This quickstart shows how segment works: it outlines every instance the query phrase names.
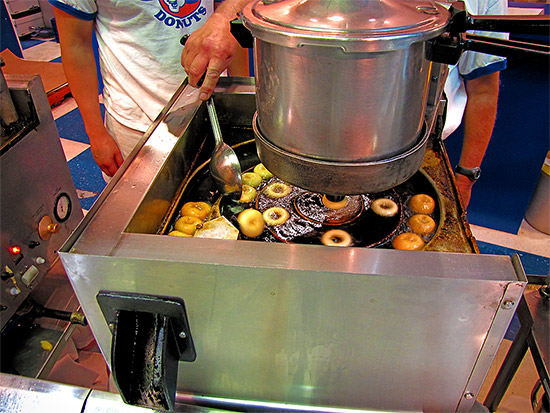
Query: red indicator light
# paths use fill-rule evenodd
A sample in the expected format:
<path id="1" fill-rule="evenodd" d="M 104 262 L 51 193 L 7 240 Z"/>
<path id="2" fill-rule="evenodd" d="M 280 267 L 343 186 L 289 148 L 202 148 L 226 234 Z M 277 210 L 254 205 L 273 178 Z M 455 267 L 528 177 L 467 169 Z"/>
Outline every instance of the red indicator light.
<path id="1" fill-rule="evenodd" d="M 16 255 L 20 253 L 21 252 L 21 248 L 18 246 L 13 246 L 9 247 L 9 252 L 10 250 L 11 254 Z"/>

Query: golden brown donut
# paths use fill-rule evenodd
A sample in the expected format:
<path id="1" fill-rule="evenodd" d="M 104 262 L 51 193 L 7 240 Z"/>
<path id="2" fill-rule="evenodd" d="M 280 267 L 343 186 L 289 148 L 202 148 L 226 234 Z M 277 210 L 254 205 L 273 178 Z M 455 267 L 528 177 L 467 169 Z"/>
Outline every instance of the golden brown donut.
<path id="1" fill-rule="evenodd" d="M 325 206 L 330 209 L 336 210 L 344 208 L 347 204 L 348 203 L 348 199 L 349 198 L 345 197 L 340 201 L 332 201 L 328 199 L 326 195 L 322 195 L 322 201 Z"/>
<path id="2" fill-rule="evenodd" d="M 211 207 L 208 203 L 204 202 L 188 202 L 183 205 L 181 212 L 181 216 L 193 216 L 198 218 L 203 221 L 208 215 L 211 209 Z"/>
<path id="3" fill-rule="evenodd" d="M 203 221 L 197 217 L 193 216 L 186 216 L 181 217 L 176 221 L 174 226 L 175 230 L 192 235 L 196 232 L 197 228 L 201 228 Z"/>
<path id="4" fill-rule="evenodd" d="M 285 209 L 281 207 L 272 207 L 263 212 L 263 218 L 266 224 L 270 226 L 282 225 L 288 220 L 290 216 L 289 212 Z"/>
<path id="5" fill-rule="evenodd" d="M 291 188 L 287 184 L 280 182 L 274 182 L 270 184 L 265 188 L 265 195 L 271 198 L 275 199 L 284 197 L 290 194 L 291 192 Z"/>
<path id="6" fill-rule="evenodd" d="M 374 201 L 371 206 L 372 210 L 378 215 L 384 217 L 390 217 L 394 216 L 398 213 L 399 209 L 397 204 L 393 200 L 386 198 L 381 198 Z"/>
<path id="7" fill-rule="evenodd" d="M 244 184 L 249 185 L 255 188 L 257 188 L 262 182 L 262 177 L 256 173 L 254 172 L 246 172 L 241 175 L 242 180 L 242 182 L 243 186 Z"/>
<path id="8" fill-rule="evenodd" d="M 411 198 L 410 202 L 410 206 L 413 211 L 417 213 L 426 214 L 431 214 L 434 210 L 435 206 L 435 202 L 433 198 L 426 194 L 417 194 Z"/>
<path id="9" fill-rule="evenodd" d="M 253 238 L 259 236 L 263 232 L 264 228 L 264 220 L 261 212 L 255 209 L 250 208 L 244 210 L 240 212 L 237 218 L 240 228 L 241 232 L 248 237 Z"/>
<path id="10" fill-rule="evenodd" d="M 351 236 L 348 232 L 338 229 L 334 229 L 326 232 L 322 235 L 321 241 L 324 245 L 329 246 L 347 247 L 352 244 L 352 240 Z"/>
<path id="11" fill-rule="evenodd" d="M 423 214 L 415 214 L 409 219 L 408 224 L 411 230 L 416 233 L 420 235 L 428 235 L 434 232 L 435 228 L 436 228 L 436 224 L 433 218 L 427 215 Z"/>
<path id="12" fill-rule="evenodd" d="M 257 174 L 263 178 L 261 179 L 267 180 L 274 176 L 273 175 L 262 163 L 260 163 L 255 166 L 253 171 Z"/>
<path id="13" fill-rule="evenodd" d="M 253 202 L 257 194 L 257 192 L 255 188 L 249 185 L 243 183 L 242 187 L 242 191 L 241 196 L 239 200 L 239 202 L 244 203 L 248 203 Z"/>
<path id="14" fill-rule="evenodd" d="M 421 237 L 417 234 L 411 232 L 407 232 L 399 235 L 393 240 L 393 248 L 400 250 L 418 250 L 422 248 L 425 244 Z"/>
<path id="15" fill-rule="evenodd" d="M 187 233 L 182 232 L 177 230 L 173 230 L 167 235 L 171 236 L 188 237 L 192 237 L 192 235 Z"/>

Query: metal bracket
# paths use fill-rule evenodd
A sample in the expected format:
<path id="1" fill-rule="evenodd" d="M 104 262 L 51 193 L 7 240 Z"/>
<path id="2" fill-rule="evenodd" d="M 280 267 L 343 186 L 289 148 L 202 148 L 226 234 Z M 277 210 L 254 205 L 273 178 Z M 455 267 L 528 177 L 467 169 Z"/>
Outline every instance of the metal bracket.
<path id="1" fill-rule="evenodd" d="M 113 376 L 118 387 L 122 398 L 127 404 L 173 411 L 174 406 L 177 381 L 178 361 L 192 362 L 197 358 L 186 313 L 184 301 L 177 297 L 163 297 L 132 293 L 100 291 L 96 299 L 113 334 L 111 350 L 111 365 Z"/>

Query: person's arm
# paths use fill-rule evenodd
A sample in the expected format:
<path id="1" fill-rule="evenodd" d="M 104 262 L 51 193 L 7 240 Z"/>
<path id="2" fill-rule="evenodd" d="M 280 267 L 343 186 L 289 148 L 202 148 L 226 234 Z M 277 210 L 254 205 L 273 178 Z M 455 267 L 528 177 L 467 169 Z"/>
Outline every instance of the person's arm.
<path id="1" fill-rule="evenodd" d="M 109 176 L 113 176 L 123 161 L 121 153 L 116 143 L 105 128 L 100 110 L 98 94 L 98 81 L 92 45 L 93 28 L 94 22 L 80 19 L 73 16 L 54 7 L 54 13 L 60 40 L 63 67 L 72 94 L 76 101 L 84 122 L 85 129 L 89 138 L 92 154 L 100 169 Z"/>
<path id="2" fill-rule="evenodd" d="M 490 141 L 496 119 L 499 87 L 499 71 L 491 74 L 474 79 L 466 81 L 466 88 L 468 97 L 463 120 L 464 122 L 464 139 L 459 164 L 463 167 L 469 169 L 480 166 Z M 457 186 L 465 208 L 468 206 L 470 199 L 473 182 L 467 177 L 456 173 L 456 178 Z"/>
<path id="3" fill-rule="evenodd" d="M 200 99 L 205 100 L 210 97 L 219 78 L 223 71 L 228 68 L 238 46 L 236 39 L 230 33 L 230 22 L 238 17 L 240 11 L 250 0 L 225 0 L 215 11 L 202 27 L 191 34 L 185 45 L 181 58 L 181 63 L 188 75 L 190 84 L 195 87 L 206 70 L 206 76 L 201 88 Z"/>

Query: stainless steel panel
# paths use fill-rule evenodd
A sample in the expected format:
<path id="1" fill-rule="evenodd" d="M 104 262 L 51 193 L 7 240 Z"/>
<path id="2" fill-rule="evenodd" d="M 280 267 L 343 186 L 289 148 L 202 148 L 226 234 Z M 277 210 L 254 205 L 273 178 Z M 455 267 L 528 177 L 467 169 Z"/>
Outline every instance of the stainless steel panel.
<path id="1" fill-rule="evenodd" d="M 55 383 L 37 380 L 0 373 L 0 390 L 1 410 L 5 412 L 31 412 L 35 411 L 46 412 L 53 412 L 62 411 L 68 413 L 80 413 L 86 399 L 89 389 L 81 388 Z"/>
<path id="2" fill-rule="evenodd" d="M 154 233 L 178 192 L 177 181 L 185 178 L 194 157 L 188 157 L 192 141 L 207 142 L 199 124 L 208 120 L 202 106 L 184 106 L 177 97 L 167 113 L 109 188 L 62 249 L 61 258 L 103 354 L 110 361 L 111 332 L 95 299 L 100 290 L 180 297 L 184 300 L 197 356 L 196 362 L 179 364 L 178 390 L 195 400 L 231 400 L 238 403 L 268 402 L 313 408 L 342 408 L 441 411 L 469 410 L 513 313 L 513 305 L 520 297 L 526 282 L 521 269 L 514 266 L 510 257 L 440 252 L 410 252 L 391 250 L 351 248 L 334 249 L 322 246 L 171 237 Z M 222 109 L 226 95 L 253 102 L 253 88 L 226 80 L 216 89 L 216 102 L 222 124 L 232 116 Z M 239 112 L 234 118 L 247 122 L 254 110 L 253 103 L 249 116 Z"/>
<path id="3" fill-rule="evenodd" d="M 126 405 L 118 394 L 106 392 L 51 382 L 0 373 L 0 411 L 14 413 L 19 412 L 23 413 L 35 411 L 45 412 L 90 413 L 108 413 L 112 412 L 127 413 L 152 412 L 156 410 Z M 205 412 L 222 411 L 195 406 L 181 402 L 176 405 L 176 412 Z"/>
<path id="4" fill-rule="evenodd" d="M 112 412 L 123 413 L 138 413 L 153 412 L 156 410 L 139 407 L 131 406 L 124 403 L 120 395 L 116 394 L 93 390 L 91 390 L 89 396 L 81 413 L 108 413 Z"/>
<path id="5" fill-rule="evenodd" d="M 151 254 L 149 247 L 137 257 L 98 257 L 67 254 L 63 259 L 102 351 L 109 356 L 111 335 L 95 299 L 100 289 L 182 297 L 185 301 L 197 355 L 195 363 L 180 363 L 178 387 L 181 391 L 224 397 L 315 405 L 442 411 L 455 410 L 485 342 L 501 341 L 505 327 L 493 332 L 495 313 L 499 311 L 504 297 L 511 295 L 518 300 L 523 286 L 513 277 L 515 273 L 507 257 L 469 256 L 443 253 L 407 253 L 385 250 L 350 250 L 346 256 L 334 254 L 322 247 L 269 245 L 269 251 L 250 242 L 179 239 L 170 246 L 172 258 L 161 259 L 163 244 Z M 507 310 L 502 316 L 509 321 L 514 311 Z M 180 262 L 172 261 L 177 249 Z M 487 279 L 477 279 L 481 270 Z M 411 270 L 411 262 L 420 268 Z"/>
<path id="6" fill-rule="evenodd" d="M 426 147 L 431 130 L 425 127 L 417 144 L 405 152 L 389 158 L 370 162 L 338 162 L 321 160 L 304 156 L 300 153 L 287 152 L 276 146 L 263 136 L 259 130 L 255 117 L 254 126 L 256 143 L 259 156 L 263 164 L 273 173 L 282 180 L 313 192 L 342 195 L 346 195 L 381 192 L 388 189 L 393 188 L 411 178 L 421 167 L 425 154 Z"/>
<path id="7" fill-rule="evenodd" d="M 134 413 L 159 412 L 159 410 L 137 407 L 125 404 L 122 399 L 118 394 L 104 392 L 93 390 L 87 399 L 82 413 L 110 413 L 114 412 L 121 413 Z M 187 402 L 180 402 L 175 405 L 174 411 L 179 412 L 194 413 L 221 412 L 225 412 L 225 410 L 196 406 Z"/>

